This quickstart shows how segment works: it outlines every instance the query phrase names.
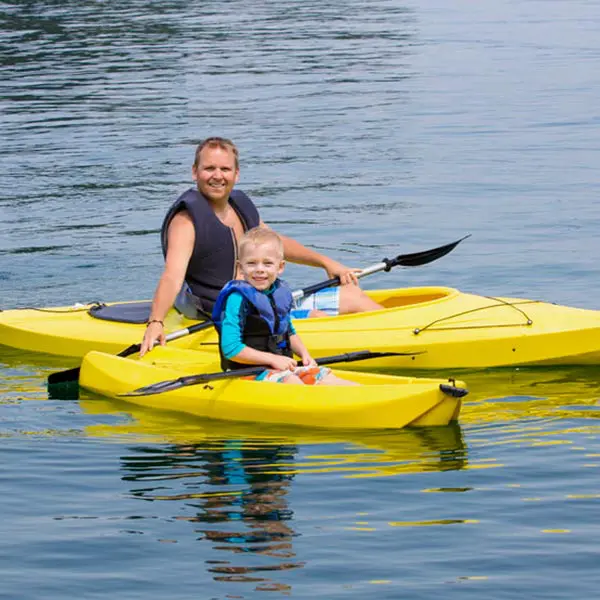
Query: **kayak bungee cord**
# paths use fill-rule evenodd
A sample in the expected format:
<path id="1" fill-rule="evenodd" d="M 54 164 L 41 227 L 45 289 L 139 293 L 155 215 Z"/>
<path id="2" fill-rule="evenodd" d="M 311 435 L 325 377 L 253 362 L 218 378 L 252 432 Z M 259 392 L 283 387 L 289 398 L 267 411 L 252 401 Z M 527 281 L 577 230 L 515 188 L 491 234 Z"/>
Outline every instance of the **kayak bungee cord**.
<path id="1" fill-rule="evenodd" d="M 496 301 L 497 304 L 479 307 L 440 318 L 431 322 L 426 326 L 414 329 L 413 332 L 416 336 L 427 330 L 432 331 L 449 331 L 456 330 L 510 327 L 531 326 L 534 321 L 528 316 L 526 312 L 517 307 L 517 304 L 536 304 L 541 302 L 537 300 L 527 300 L 511 303 L 498 298 L 487 296 L 482 297 Z M 519 313 L 525 318 L 525 322 L 521 323 L 513 323 L 503 324 L 450 326 L 437 328 L 432 326 L 442 322 L 469 314 L 498 307 L 507 307 L 512 308 Z"/>

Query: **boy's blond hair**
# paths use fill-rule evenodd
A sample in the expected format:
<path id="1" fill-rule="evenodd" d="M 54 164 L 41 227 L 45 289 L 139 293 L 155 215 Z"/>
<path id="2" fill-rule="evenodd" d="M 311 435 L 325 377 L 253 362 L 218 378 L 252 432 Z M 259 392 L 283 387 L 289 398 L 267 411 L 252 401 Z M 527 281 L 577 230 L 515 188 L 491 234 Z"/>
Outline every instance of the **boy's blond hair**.
<path id="1" fill-rule="evenodd" d="M 246 252 L 249 246 L 258 246 L 264 244 L 272 244 L 282 260 L 284 257 L 284 252 L 283 243 L 279 235 L 274 231 L 265 227 L 258 226 L 247 231 L 240 239 L 238 246 L 238 254 L 239 258 L 242 258 Z"/>

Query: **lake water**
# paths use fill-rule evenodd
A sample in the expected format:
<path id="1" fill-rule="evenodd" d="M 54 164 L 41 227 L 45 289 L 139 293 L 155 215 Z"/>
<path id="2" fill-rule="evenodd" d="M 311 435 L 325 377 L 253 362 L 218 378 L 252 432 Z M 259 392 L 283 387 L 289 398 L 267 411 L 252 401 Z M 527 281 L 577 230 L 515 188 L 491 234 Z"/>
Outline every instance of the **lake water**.
<path id="1" fill-rule="evenodd" d="M 151 297 L 162 267 L 158 233 L 166 207 L 188 186 L 195 143 L 211 134 L 232 137 L 241 151 L 241 187 L 256 200 L 264 220 L 276 229 L 351 265 L 366 266 L 386 256 L 427 249 L 472 233 L 450 256 L 425 267 L 371 276 L 365 287 L 443 284 L 482 294 L 535 298 L 600 309 L 600 150 L 600 4 L 591 0 L 410 1 L 374 0 L 278 2 L 272 1 L 189 2 L 100 2 L 4 2 L 0 10 L 0 309 Z M 600 369 L 523 370 L 465 374 L 471 392 L 457 427 L 381 433 L 336 433 L 214 423 L 136 409 L 85 396 L 78 402 L 49 400 L 43 383 L 64 361 L 0 349 L 0 452 L 0 598 L 59 600 L 67 597 L 137 599 L 336 598 L 596 598 L 598 591 Z M 286 276 L 295 287 L 322 280 L 323 272 L 291 265 Z"/>

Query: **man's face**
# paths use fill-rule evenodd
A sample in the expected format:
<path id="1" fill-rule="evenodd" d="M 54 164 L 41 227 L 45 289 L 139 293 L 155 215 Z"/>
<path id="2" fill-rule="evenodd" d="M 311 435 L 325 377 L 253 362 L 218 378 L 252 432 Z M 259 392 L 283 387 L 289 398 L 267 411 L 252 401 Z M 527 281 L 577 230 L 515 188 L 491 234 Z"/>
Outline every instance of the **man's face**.
<path id="1" fill-rule="evenodd" d="M 206 147 L 201 150 L 198 164 L 192 167 L 192 175 L 197 184 L 198 191 L 211 201 L 226 201 L 229 197 L 231 191 L 238 180 L 239 172 L 235 165 L 235 156 L 231 151 L 218 147 Z"/>

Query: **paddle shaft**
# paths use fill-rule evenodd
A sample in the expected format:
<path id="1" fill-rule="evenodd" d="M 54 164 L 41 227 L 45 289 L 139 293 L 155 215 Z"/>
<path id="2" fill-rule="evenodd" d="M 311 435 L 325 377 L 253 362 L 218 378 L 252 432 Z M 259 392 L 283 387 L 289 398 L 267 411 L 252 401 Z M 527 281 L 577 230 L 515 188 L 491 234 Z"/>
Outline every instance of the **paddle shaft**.
<path id="1" fill-rule="evenodd" d="M 245 368 L 202 375 L 189 376 L 191 379 L 185 384 L 189 385 L 196 382 L 193 378 L 197 378 L 197 383 L 204 383 L 212 381 L 230 378 L 237 378 L 247 376 L 258 375 L 270 367 L 262 365 Z M 387 356 L 395 356 L 401 353 L 388 352 L 390 353 L 362 351 L 347 353 L 314 359 L 318 366 L 322 366 L 342 362 L 351 362 Z M 187 377 L 180 378 L 185 381 Z"/>
<path id="2" fill-rule="evenodd" d="M 336 277 L 330 279 L 293 292 L 292 296 L 295 301 L 301 300 L 303 298 L 313 294 L 325 288 L 339 286 L 340 284 L 340 277 Z M 355 274 L 358 279 L 387 269 L 387 263 L 381 262 L 364 269 Z"/>
<path id="3" fill-rule="evenodd" d="M 75 382 L 79 379 L 81 366 L 50 374 L 47 381 L 49 385 L 54 385 Z M 165 341 L 168 342 L 178 339 L 192 333 L 206 329 L 213 325 L 212 321 L 204 321 L 183 329 L 172 332 L 165 336 Z M 120 357 L 128 357 L 138 352 L 141 348 L 141 343 L 137 343 L 129 346 L 116 355 Z M 159 345 L 158 340 L 154 345 Z"/>
<path id="4" fill-rule="evenodd" d="M 169 342 L 202 330 L 207 329 L 213 325 L 212 321 L 207 320 L 200 323 L 195 324 L 183 329 L 175 331 L 165 335 L 165 342 Z M 121 357 L 127 357 L 140 351 L 141 347 L 141 343 L 137 343 L 130 346 L 117 355 Z M 159 341 L 155 341 L 154 346 L 159 345 Z"/>
<path id="5" fill-rule="evenodd" d="M 227 371 L 216 372 L 207 374 L 205 373 L 180 377 L 176 379 L 168 380 L 148 385 L 126 393 L 118 394 L 123 397 L 132 396 L 139 396 L 152 395 L 169 391 L 193 385 L 204 384 L 219 380 L 244 377 L 258 375 L 268 369 L 268 366 L 262 365 Z M 397 353 L 399 352 L 373 352 L 365 350 L 318 358 L 315 361 L 319 365 L 325 365 L 342 362 L 351 362 L 391 356 L 412 355 L 419 354 L 419 352 Z"/>
<path id="6" fill-rule="evenodd" d="M 450 252 L 462 241 L 467 238 L 470 234 L 452 243 L 424 251 L 414 253 L 399 255 L 393 259 L 385 259 L 360 271 L 355 275 L 359 278 L 382 271 L 387 271 L 396 266 L 412 267 L 427 264 L 442 257 Z M 340 285 L 340 278 L 336 277 L 293 292 L 293 299 L 297 301 L 328 287 Z M 67 370 L 51 374 L 48 378 L 48 385 L 73 382 L 79 380 L 80 366 Z M 165 340 L 168 342 L 212 326 L 212 321 L 205 321 L 186 328 L 178 330 L 166 335 Z M 142 343 L 135 343 L 117 354 L 121 357 L 126 357 L 139 352 Z"/>

